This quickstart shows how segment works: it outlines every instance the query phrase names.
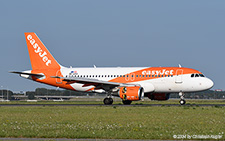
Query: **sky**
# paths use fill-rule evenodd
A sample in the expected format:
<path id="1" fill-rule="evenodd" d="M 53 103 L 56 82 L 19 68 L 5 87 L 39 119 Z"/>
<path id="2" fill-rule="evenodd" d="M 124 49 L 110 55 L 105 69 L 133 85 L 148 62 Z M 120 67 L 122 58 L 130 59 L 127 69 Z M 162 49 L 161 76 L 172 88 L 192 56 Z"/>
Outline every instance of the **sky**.
<path id="1" fill-rule="evenodd" d="M 41 87 L 55 89 L 55 87 L 49 86 L 21 78 L 18 75 L 9 73 L 9 71 L 17 71 L 30 70 L 31 67 L 25 39 L 24 32 L 35 32 L 46 46 L 58 62 L 64 66 L 83 67 L 93 67 L 94 64 L 98 67 L 135 67 L 160 67 L 177 67 L 180 63 L 182 67 L 194 68 L 198 70 L 214 81 L 215 85 L 212 89 L 221 89 L 225 90 L 225 21 L 225 0 L 219 0 L 215 1 L 211 0 L 190 0 L 186 1 L 176 0 L 115 0 L 111 1 L 101 0 L 41 0 L 37 1 L 23 0 L 2 0 L 0 3 L 0 54 L 0 83 L 1 89 L 9 89 L 15 91 L 23 91 L 34 90 Z"/>

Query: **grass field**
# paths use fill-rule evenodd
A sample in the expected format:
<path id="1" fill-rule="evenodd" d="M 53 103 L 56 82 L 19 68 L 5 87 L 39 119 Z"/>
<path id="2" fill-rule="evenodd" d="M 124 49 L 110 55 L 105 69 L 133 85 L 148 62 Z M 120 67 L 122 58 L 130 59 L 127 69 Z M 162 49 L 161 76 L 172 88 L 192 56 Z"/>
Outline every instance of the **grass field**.
<path id="1" fill-rule="evenodd" d="M 135 105 L 131 107 L 111 106 L 95 106 L 91 107 L 79 106 L 52 106 L 30 107 L 0 107 L 0 137 L 18 137 L 37 138 L 35 137 L 44 138 L 79 138 L 112 139 L 174 139 L 174 135 L 219 135 L 223 137 L 219 140 L 225 140 L 225 107 L 203 107 L 193 106 L 171 107 L 162 106 L 160 107 L 135 107 Z"/>

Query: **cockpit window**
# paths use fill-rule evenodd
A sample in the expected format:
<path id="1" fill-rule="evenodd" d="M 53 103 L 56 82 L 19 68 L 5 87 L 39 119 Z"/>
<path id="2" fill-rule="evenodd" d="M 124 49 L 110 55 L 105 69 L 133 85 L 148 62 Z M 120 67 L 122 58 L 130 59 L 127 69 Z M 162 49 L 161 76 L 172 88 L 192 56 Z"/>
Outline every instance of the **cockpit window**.
<path id="1" fill-rule="evenodd" d="M 192 79 L 194 77 L 206 77 L 202 74 L 191 74 Z"/>
<path id="2" fill-rule="evenodd" d="M 199 77 L 199 74 L 195 74 L 195 77 Z"/>

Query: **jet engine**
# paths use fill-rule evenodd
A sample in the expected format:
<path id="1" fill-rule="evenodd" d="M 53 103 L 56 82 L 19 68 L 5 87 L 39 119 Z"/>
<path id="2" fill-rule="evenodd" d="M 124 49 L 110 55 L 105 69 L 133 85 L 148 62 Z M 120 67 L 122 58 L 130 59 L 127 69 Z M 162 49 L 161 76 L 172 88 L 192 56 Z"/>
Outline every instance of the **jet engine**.
<path id="1" fill-rule="evenodd" d="M 168 100 L 170 95 L 170 93 L 149 93 L 148 96 L 149 99 L 154 100 Z"/>
<path id="2" fill-rule="evenodd" d="M 144 95 L 144 89 L 142 87 L 138 86 L 126 86 L 128 87 L 124 86 L 126 87 L 120 87 L 119 90 L 118 94 L 123 101 L 127 100 L 132 101 L 137 101 L 142 99 Z"/>

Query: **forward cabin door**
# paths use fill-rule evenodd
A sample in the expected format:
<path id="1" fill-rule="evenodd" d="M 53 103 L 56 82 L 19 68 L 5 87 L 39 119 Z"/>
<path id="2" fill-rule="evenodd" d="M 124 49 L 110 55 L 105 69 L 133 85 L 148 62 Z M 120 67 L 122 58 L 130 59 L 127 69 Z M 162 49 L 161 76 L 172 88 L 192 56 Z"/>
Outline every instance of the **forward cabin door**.
<path id="1" fill-rule="evenodd" d="M 183 70 L 182 69 L 178 69 L 176 72 L 175 81 L 175 83 L 182 83 L 183 81 L 182 80 Z"/>

